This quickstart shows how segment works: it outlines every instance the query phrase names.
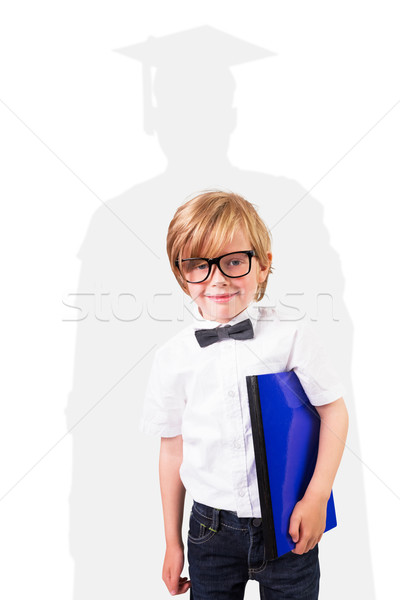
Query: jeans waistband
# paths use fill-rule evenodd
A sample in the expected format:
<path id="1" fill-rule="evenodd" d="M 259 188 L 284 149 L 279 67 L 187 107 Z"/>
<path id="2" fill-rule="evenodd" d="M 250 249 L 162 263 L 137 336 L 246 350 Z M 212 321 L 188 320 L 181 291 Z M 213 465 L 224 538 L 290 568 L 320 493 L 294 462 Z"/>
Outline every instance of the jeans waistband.
<path id="1" fill-rule="evenodd" d="M 192 512 L 203 518 L 208 520 L 208 526 L 216 529 L 217 531 L 220 523 L 221 522 L 232 527 L 247 529 L 250 523 L 254 521 L 254 517 L 238 517 L 236 512 L 224 509 L 220 509 L 208 506 L 204 504 L 194 501 L 193 503 Z M 260 522 L 261 518 L 256 520 Z"/>

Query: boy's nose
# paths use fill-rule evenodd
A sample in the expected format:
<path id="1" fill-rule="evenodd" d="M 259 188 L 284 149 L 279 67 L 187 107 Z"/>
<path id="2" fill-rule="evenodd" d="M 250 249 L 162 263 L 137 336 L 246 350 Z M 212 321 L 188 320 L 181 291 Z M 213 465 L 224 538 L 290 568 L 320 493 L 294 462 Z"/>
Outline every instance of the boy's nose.
<path id="1" fill-rule="evenodd" d="M 212 265 L 210 274 L 208 278 L 209 281 L 215 283 L 222 282 L 226 282 L 228 278 L 223 274 L 217 266 L 215 263 L 214 265 Z"/>

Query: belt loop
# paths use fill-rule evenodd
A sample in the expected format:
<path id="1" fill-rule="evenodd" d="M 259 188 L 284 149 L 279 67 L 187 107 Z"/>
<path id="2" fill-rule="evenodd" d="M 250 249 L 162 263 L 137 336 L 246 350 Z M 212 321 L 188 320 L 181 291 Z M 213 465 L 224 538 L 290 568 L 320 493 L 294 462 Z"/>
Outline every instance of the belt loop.
<path id="1" fill-rule="evenodd" d="M 211 530 L 216 532 L 219 530 L 220 514 L 220 509 L 214 508 L 213 509 L 212 524 L 210 528 Z"/>

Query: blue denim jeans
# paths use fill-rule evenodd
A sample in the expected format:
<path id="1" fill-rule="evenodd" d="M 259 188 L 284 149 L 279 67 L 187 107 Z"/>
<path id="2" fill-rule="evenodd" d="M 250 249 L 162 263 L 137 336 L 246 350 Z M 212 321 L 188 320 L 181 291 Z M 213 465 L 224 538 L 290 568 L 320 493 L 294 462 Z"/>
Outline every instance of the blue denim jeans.
<path id="1" fill-rule="evenodd" d="M 195 600 L 243 600 L 246 584 L 249 579 L 259 582 L 261 600 L 314 600 L 318 598 L 320 573 L 318 555 L 318 546 L 303 555 L 298 555 L 290 552 L 270 562 L 265 559 L 261 519 L 247 518 L 238 518 L 235 512 L 216 509 L 194 501 L 190 518 L 187 547 L 188 551 L 189 575 L 191 582 L 190 599 Z"/>

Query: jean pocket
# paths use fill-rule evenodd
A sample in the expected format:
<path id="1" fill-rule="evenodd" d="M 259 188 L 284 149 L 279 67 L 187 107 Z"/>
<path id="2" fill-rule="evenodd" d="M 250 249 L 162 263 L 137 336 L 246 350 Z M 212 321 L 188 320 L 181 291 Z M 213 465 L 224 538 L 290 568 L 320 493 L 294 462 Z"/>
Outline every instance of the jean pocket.
<path id="1" fill-rule="evenodd" d="M 200 544 L 201 543 L 205 543 L 215 536 L 217 532 L 216 530 L 212 528 L 212 522 L 205 518 L 201 520 L 197 515 L 195 515 L 191 511 L 189 522 L 188 540 L 194 543 Z"/>

